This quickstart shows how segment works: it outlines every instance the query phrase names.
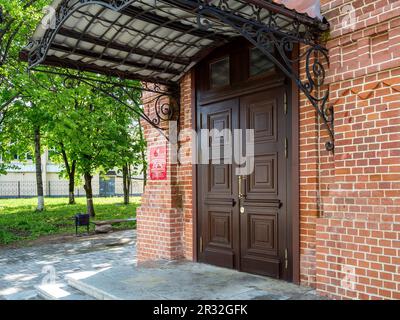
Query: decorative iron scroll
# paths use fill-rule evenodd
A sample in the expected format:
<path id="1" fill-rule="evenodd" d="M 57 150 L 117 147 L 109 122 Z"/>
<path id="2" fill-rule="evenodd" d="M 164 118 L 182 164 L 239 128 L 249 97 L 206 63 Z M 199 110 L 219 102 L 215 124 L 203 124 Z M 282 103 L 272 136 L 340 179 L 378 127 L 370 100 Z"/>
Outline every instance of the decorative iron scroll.
<path id="1" fill-rule="evenodd" d="M 173 120 L 179 121 L 180 115 L 180 97 L 178 88 L 173 88 L 163 89 L 163 86 L 156 84 L 143 83 L 142 91 L 151 92 L 151 98 L 149 99 L 142 100 L 145 104 L 149 106 L 149 110 L 153 109 L 154 116 L 148 119 L 151 121 L 152 126 L 159 128 L 162 122 L 167 122 Z"/>
<path id="2" fill-rule="evenodd" d="M 47 29 L 44 36 L 40 40 L 31 42 L 28 47 L 29 51 L 28 62 L 31 69 L 42 63 L 45 59 L 53 41 L 59 30 L 69 17 L 75 12 L 85 6 L 94 4 L 118 12 L 135 2 L 137 0 L 111 0 L 107 1 L 91 0 L 63 0 L 57 9 L 53 18 L 55 19 L 54 28 Z M 174 118 L 179 119 L 179 95 L 178 90 L 164 89 L 158 84 L 149 84 L 144 82 L 141 87 L 137 88 L 143 95 L 143 92 L 152 92 L 152 98 L 146 101 L 146 105 L 154 109 L 154 116 L 151 117 L 143 112 L 138 112 L 136 107 L 134 111 L 144 120 L 157 129 L 160 129 L 161 122 L 173 120 Z M 87 79 L 69 74 L 65 74 L 66 78 L 66 82 L 77 81 L 85 82 L 87 84 L 91 85 L 93 81 L 97 82 L 97 79 Z M 112 94 L 113 90 L 107 92 L 98 86 L 92 86 L 96 89 L 102 91 L 109 96 L 117 100 L 119 100 Z"/>
<path id="3" fill-rule="evenodd" d="M 132 111 L 142 119 L 158 130 L 168 139 L 162 132 L 161 123 L 173 120 L 179 122 L 180 114 L 180 103 L 179 88 L 167 88 L 158 84 L 146 83 L 142 82 L 140 86 L 130 85 L 122 81 L 114 81 L 110 79 L 89 77 L 84 75 L 71 73 L 67 70 L 63 70 L 63 72 L 53 71 L 46 69 L 34 69 L 31 71 L 43 72 L 64 77 L 63 83 L 66 88 L 75 88 L 81 84 L 85 84 L 102 93 L 112 98 Z M 125 92 L 135 106 L 133 107 L 115 95 L 116 89 L 120 89 Z M 145 113 L 142 107 L 136 101 L 138 100 L 131 94 L 135 92 L 141 93 L 139 99 L 148 106 L 151 116 Z M 143 99 L 143 93 L 150 93 L 151 98 Z"/>
<path id="4" fill-rule="evenodd" d="M 171 102 L 171 97 L 161 94 L 155 99 L 154 104 L 154 109 L 156 116 L 157 117 L 152 120 L 155 125 L 159 125 L 161 121 L 168 121 L 173 120 L 175 111 L 176 109 L 173 104 L 177 105 L 177 101 Z M 164 98 L 167 98 L 168 102 L 162 101 L 166 99 Z"/>
<path id="5" fill-rule="evenodd" d="M 328 105 L 329 89 L 325 82 L 326 73 L 325 66 L 329 66 L 329 61 L 327 49 L 317 43 L 319 32 L 315 27 L 302 24 L 297 20 L 292 20 L 292 32 L 283 34 L 280 27 L 277 22 L 277 17 L 276 13 L 264 9 L 264 8 L 253 5 L 248 5 L 251 9 L 251 20 L 238 13 L 231 9 L 229 0 L 199 0 L 197 15 L 197 21 L 200 29 L 208 29 L 213 27 L 213 20 L 222 21 L 237 31 L 237 33 L 244 37 L 263 53 L 282 71 L 290 78 L 294 81 L 300 90 L 308 99 L 313 106 L 325 125 L 329 134 L 330 141 L 326 142 L 325 146 L 328 151 L 334 151 L 334 123 L 333 108 Z M 306 79 L 300 79 L 299 75 L 293 70 L 293 63 L 305 60 L 305 67 Z M 295 44 L 301 44 L 304 52 L 296 58 L 292 58 L 292 52 Z M 279 54 L 279 59 L 270 51 L 271 45 Z"/>
<path id="6" fill-rule="evenodd" d="M 290 10 L 269 0 L 147 0 L 146 5 L 151 7 L 146 12 L 168 7 L 179 9 L 189 14 L 189 18 L 179 24 L 179 30 L 189 28 L 195 36 L 201 38 L 203 34 L 194 32 L 191 28 L 203 31 L 204 38 L 212 34 L 216 37 L 231 37 L 236 34 L 244 37 L 256 47 L 294 82 L 311 103 L 327 128 L 330 138 L 326 145 L 326 150 L 334 151 L 334 132 L 333 109 L 328 105 L 329 89 L 325 84 L 326 68 L 329 64 L 327 50 L 317 42 L 321 32 L 330 28 L 327 23 Z M 41 39 L 32 42 L 29 48 L 28 62 L 31 68 L 44 62 L 57 34 L 68 19 L 75 12 L 89 5 L 97 5 L 116 12 L 128 11 L 139 12 L 144 0 L 62 0 L 56 9 L 54 28 L 47 29 Z M 143 118 L 155 127 L 159 128 L 161 121 L 173 119 L 173 111 L 178 108 L 165 103 L 161 92 L 160 97 L 156 95 L 153 102 L 156 116 L 153 120 L 143 114 Z M 301 78 L 293 68 L 294 64 L 304 61 L 306 70 L 305 79 Z M 299 57 L 293 58 L 292 54 L 294 47 L 299 44 L 302 52 Z M 158 28 L 171 26 L 173 21 L 168 22 L 159 22 Z M 157 24 L 157 20 L 164 21 L 162 17 L 158 16 L 150 23 Z M 269 50 L 272 45 L 278 57 Z M 174 105 L 178 105 L 175 99 L 170 99 Z M 163 52 L 156 52 L 153 57 Z M 136 14 L 133 19 L 141 15 Z M 183 35 L 189 31 L 182 31 Z M 169 13 L 163 10 L 164 15 Z M 170 65 L 175 61 L 174 57 Z M 92 21 L 97 17 L 93 16 Z"/>

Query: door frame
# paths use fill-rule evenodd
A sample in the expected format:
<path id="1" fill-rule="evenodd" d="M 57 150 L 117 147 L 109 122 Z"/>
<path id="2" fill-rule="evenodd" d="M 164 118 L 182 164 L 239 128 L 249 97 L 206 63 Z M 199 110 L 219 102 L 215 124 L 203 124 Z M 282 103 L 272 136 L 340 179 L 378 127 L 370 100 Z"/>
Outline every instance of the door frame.
<path id="1" fill-rule="evenodd" d="M 300 96 L 299 87 L 291 80 L 289 85 L 287 85 L 289 97 L 291 114 L 290 138 L 289 161 L 288 167 L 289 171 L 287 175 L 288 179 L 287 184 L 288 189 L 287 191 L 288 199 L 291 199 L 288 209 L 291 217 L 289 220 L 289 229 L 288 236 L 290 237 L 289 242 L 293 245 L 289 249 L 289 257 L 291 257 L 291 269 L 292 278 L 291 282 L 300 284 L 300 209 L 299 205 L 300 201 L 299 185 L 300 181 L 299 152 L 299 116 Z M 193 253 L 193 261 L 198 262 L 199 244 L 198 238 L 199 232 L 199 222 L 197 188 L 198 166 L 192 163 L 192 211 L 193 233 L 192 243 Z M 197 131 L 197 97 L 196 74 L 196 68 L 194 67 L 190 70 L 191 84 L 191 103 L 192 129 Z M 299 75 L 299 63 L 295 61 L 299 54 L 299 46 L 296 44 L 293 49 L 292 56 L 294 62 L 293 69 Z"/>

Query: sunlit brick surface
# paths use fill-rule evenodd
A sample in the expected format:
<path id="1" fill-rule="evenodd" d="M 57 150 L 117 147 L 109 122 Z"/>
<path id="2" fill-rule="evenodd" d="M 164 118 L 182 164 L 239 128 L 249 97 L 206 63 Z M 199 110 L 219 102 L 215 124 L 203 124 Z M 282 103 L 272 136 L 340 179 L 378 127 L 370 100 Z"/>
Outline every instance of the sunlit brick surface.
<path id="1" fill-rule="evenodd" d="M 192 260 L 193 256 L 193 227 L 192 204 L 192 165 L 186 164 L 182 165 L 168 164 L 167 181 L 148 181 L 143 197 L 142 204 L 137 213 L 138 219 L 138 261 L 164 259 L 179 259 L 184 258 Z M 191 88 L 191 76 L 189 74 L 182 79 L 181 86 L 181 111 L 180 118 L 181 130 L 192 127 L 191 106 L 192 93 Z M 166 145 L 166 141 L 160 133 L 144 121 L 145 135 L 148 147 Z M 191 157 L 191 140 L 189 136 L 180 139 L 179 152 L 182 157 Z M 144 95 L 145 111 L 153 118 L 155 113 L 153 104 L 146 104 L 146 100 L 151 99 L 151 93 Z M 165 133 L 168 134 L 168 123 L 163 123 Z"/>
<path id="2" fill-rule="evenodd" d="M 300 266 L 301 284 L 316 287 L 320 294 L 341 299 L 400 299 L 400 26 L 400 0 L 359 1 L 322 1 L 322 10 L 332 26 L 328 42 L 330 65 L 327 81 L 331 90 L 329 102 L 335 109 L 335 155 L 326 151 L 324 145 L 329 135 L 304 96 L 300 96 Z M 160 258 L 183 258 L 192 259 L 193 227 L 192 196 L 192 165 L 169 165 L 168 180 L 162 183 L 149 181 L 138 216 L 138 252 L 140 260 Z M 182 80 L 181 93 L 181 129 L 192 127 L 191 110 L 192 89 L 190 73 Z M 344 29 L 342 22 L 346 12 L 342 8 L 351 4 L 355 10 L 356 22 L 352 28 Z M 181 145 L 181 152 L 187 157 L 191 156 L 190 140 L 188 136 Z M 150 146 L 159 143 L 146 124 L 146 137 Z M 305 66 L 303 62 L 300 67 L 303 75 Z"/>
<path id="3" fill-rule="evenodd" d="M 331 32 L 328 44 L 331 62 L 328 79 L 330 86 L 330 103 L 335 108 L 335 157 L 328 155 L 321 144 L 318 152 L 318 126 L 313 121 L 312 109 L 303 102 L 301 108 L 301 246 L 302 283 L 315 285 L 320 293 L 337 298 L 354 299 L 400 299 L 400 293 L 400 136 L 400 56 L 399 52 L 400 26 L 400 1 L 323 1 L 323 12 L 331 24 Z M 342 28 L 343 6 L 350 4 L 354 7 L 356 20 L 354 28 Z M 321 126 L 321 134 L 326 133 Z"/>

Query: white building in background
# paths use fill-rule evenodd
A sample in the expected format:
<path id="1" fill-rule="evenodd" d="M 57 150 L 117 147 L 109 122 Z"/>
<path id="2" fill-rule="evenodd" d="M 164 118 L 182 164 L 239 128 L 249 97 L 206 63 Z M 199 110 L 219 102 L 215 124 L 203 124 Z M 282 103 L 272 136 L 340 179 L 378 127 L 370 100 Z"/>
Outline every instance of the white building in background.
<path id="1" fill-rule="evenodd" d="M 6 175 L 0 175 L 0 198 L 19 197 L 32 197 L 36 195 L 36 174 L 35 165 L 30 156 L 27 161 L 21 162 L 16 156 L 15 159 L 11 164 L 17 168 L 9 168 Z M 42 156 L 42 174 L 44 190 L 44 195 L 56 197 L 68 196 L 68 180 L 60 178 L 61 166 L 52 162 L 49 158 L 49 153 L 46 149 Z M 110 171 L 105 177 L 98 174 L 93 177 L 92 184 L 93 192 L 94 196 L 123 196 L 123 190 L 122 175 L 114 171 Z M 140 195 L 143 191 L 143 178 L 139 176 L 132 179 L 130 195 Z M 85 196 L 84 187 L 76 182 L 75 196 Z"/>

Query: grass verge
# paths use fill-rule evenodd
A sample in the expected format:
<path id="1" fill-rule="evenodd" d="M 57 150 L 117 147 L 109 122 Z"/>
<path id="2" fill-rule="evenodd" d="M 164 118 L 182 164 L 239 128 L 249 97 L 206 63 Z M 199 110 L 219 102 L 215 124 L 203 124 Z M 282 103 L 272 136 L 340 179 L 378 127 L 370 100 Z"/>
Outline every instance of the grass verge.
<path id="1" fill-rule="evenodd" d="M 77 213 L 86 211 L 86 198 L 76 198 L 76 205 L 68 205 L 68 198 L 45 198 L 45 211 L 41 212 L 36 212 L 36 206 L 37 202 L 36 198 L 30 198 L 28 199 L 0 199 L 0 245 L 14 244 L 20 242 L 34 240 L 42 236 L 70 234 L 75 232 L 74 220 L 71 218 Z M 123 204 L 123 198 L 115 197 L 111 198 L 95 198 L 94 202 L 96 214 L 96 220 L 105 220 L 130 218 L 136 216 L 136 209 L 140 204 L 140 197 L 131 197 L 131 202 L 128 206 Z M 135 222 L 116 224 L 114 229 L 127 229 L 135 227 Z"/>

